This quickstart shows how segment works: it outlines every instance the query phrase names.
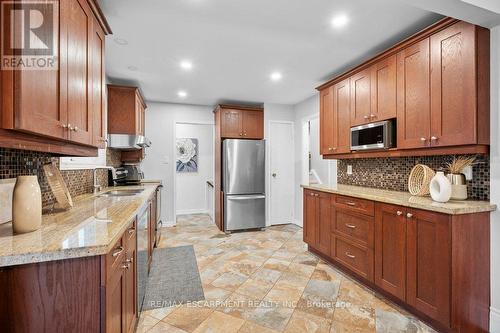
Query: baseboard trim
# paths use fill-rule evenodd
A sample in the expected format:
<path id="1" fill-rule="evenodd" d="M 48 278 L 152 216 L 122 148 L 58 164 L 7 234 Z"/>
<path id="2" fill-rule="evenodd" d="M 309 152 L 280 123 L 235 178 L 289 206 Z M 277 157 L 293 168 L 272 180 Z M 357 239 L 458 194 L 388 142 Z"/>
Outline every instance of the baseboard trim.
<path id="1" fill-rule="evenodd" d="M 178 210 L 176 211 L 176 215 L 185 215 L 202 214 L 209 214 L 209 211 L 205 209 L 192 209 L 190 210 Z"/>
<path id="2" fill-rule="evenodd" d="M 500 309 L 497 309 L 493 307 L 490 307 L 490 332 L 500 332 Z"/>
<path id="3" fill-rule="evenodd" d="M 293 224 L 294 224 L 300 227 L 304 227 L 303 226 L 302 220 L 298 220 L 296 218 L 293 222 Z"/>

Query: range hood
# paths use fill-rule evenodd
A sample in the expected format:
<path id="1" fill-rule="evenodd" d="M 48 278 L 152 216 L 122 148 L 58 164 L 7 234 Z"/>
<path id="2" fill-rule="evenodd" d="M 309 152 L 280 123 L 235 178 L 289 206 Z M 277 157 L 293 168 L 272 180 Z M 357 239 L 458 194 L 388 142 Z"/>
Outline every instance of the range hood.
<path id="1" fill-rule="evenodd" d="M 108 147 L 112 149 L 123 150 L 138 150 L 146 147 L 150 147 L 151 143 L 147 138 L 141 135 L 117 134 L 108 134 Z"/>

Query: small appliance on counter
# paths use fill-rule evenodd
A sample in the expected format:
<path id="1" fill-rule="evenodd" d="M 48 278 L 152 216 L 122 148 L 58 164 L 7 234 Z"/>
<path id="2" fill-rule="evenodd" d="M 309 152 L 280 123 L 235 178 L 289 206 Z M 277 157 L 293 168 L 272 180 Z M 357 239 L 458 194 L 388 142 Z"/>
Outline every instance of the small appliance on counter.
<path id="1" fill-rule="evenodd" d="M 126 163 L 119 167 L 113 172 L 112 170 L 109 171 L 108 176 L 109 183 L 113 184 L 115 186 L 135 185 L 139 185 L 144 178 L 144 174 L 141 169 L 139 163 Z"/>

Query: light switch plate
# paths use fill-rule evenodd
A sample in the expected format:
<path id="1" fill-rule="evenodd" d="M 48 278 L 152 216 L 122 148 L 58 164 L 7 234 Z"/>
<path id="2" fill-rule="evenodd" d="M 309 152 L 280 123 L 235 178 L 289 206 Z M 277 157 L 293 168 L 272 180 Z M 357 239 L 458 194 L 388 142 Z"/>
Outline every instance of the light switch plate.
<path id="1" fill-rule="evenodd" d="M 347 168 L 347 175 L 352 175 L 353 171 L 352 170 L 352 165 L 348 165 Z"/>
<path id="2" fill-rule="evenodd" d="M 473 178 L 473 171 L 472 166 L 469 166 L 463 169 L 463 173 L 465 176 L 467 181 L 468 180 L 472 180 Z"/>

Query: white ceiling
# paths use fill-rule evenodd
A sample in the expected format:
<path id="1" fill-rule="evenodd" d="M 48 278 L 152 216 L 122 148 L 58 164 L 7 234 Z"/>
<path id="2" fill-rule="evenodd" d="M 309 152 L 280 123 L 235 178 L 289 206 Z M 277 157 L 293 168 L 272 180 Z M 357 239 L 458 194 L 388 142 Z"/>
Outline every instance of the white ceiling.
<path id="1" fill-rule="evenodd" d="M 111 81 L 138 84 L 149 101 L 157 101 L 208 105 L 230 101 L 265 103 L 295 104 L 314 94 L 316 86 L 348 68 L 355 65 L 439 19 L 438 15 L 396 0 L 165 0 L 101 0 L 100 3 L 115 35 L 108 36 L 106 56 L 107 74 Z M 340 13 L 345 13 L 350 19 L 349 25 L 337 30 L 330 25 L 331 18 Z M 193 61 L 193 69 L 186 73 L 178 64 L 185 59 Z M 271 82 L 269 75 L 274 71 L 280 71 L 284 78 L 279 82 Z M 129 45 L 117 45 L 115 38 L 125 39 Z M 188 95 L 185 99 L 177 96 L 179 90 L 187 91 Z"/>

